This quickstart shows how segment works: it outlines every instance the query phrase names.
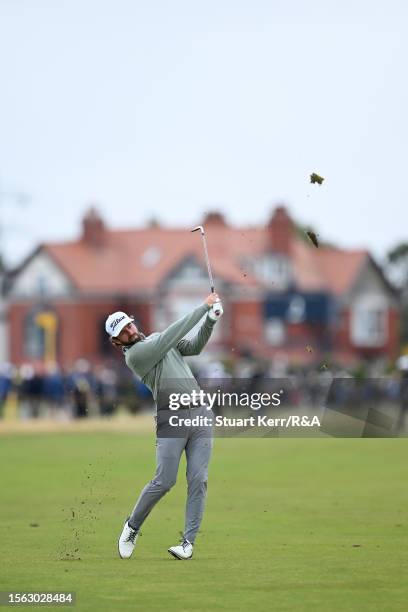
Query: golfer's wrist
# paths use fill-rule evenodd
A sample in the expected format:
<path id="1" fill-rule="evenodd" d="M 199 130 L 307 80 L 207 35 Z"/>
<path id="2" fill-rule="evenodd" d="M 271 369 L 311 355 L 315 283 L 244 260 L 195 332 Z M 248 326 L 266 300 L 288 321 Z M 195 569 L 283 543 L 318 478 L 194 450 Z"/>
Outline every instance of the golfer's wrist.
<path id="1" fill-rule="evenodd" d="M 209 311 L 207 314 L 206 318 L 206 322 L 212 326 L 214 326 L 217 321 L 217 319 L 213 318 L 210 313 L 211 313 L 211 307 Z"/>

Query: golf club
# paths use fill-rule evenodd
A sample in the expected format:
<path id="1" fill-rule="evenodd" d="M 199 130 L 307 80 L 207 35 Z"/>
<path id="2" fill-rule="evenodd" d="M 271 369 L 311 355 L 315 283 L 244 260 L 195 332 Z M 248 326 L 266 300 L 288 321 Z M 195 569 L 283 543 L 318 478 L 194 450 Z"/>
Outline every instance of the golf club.
<path id="1" fill-rule="evenodd" d="M 206 263 L 207 265 L 208 274 L 210 282 L 211 293 L 215 292 L 214 286 L 214 282 L 211 269 L 208 252 L 207 247 L 204 227 L 200 225 L 191 230 L 191 232 L 194 232 L 200 230 L 200 231 L 203 243 L 204 250 Z"/>
<path id="2" fill-rule="evenodd" d="M 207 246 L 204 227 L 202 226 L 198 226 L 191 230 L 191 232 L 195 232 L 199 230 L 201 234 L 204 248 L 205 258 L 207 266 L 208 274 L 210 282 L 211 293 L 215 293 L 214 283 L 210 263 Z M 215 314 L 219 317 L 223 312 L 221 303 L 218 298 L 217 302 L 219 302 L 214 310 Z"/>

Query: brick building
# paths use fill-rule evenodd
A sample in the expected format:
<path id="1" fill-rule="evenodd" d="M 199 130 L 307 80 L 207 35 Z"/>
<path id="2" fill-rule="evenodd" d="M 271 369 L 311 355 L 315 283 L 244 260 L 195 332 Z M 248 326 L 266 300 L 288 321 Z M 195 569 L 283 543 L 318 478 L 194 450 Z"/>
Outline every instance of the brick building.
<path id="1" fill-rule="evenodd" d="M 397 297 L 369 253 L 363 250 L 344 250 L 326 246 L 317 248 L 299 233 L 284 207 L 276 207 L 267 226 L 238 228 L 228 225 L 220 213 L 211 213 L 203 220 L 217 289 L 226 305 L 223 324 L 218 327 L 209 348 L 214 353 L 245 350 L 270 358 L 277 354 L 286 356 L 291 362 L 302 363 L 313 362 L 328 355 L 344 364 L 359 358 L 394 357 L 398 354 L 398 330 L 399 314 Z M 110 230 L 94 208 L 83 219 L 81 237 L 75 241 L 40 245 L 10 277 L 6 296 L 9 333 L 9 359 L 15 363 L 42 361 L 47 354 L 69 368 L 80 356 L 98 364 L 113 355 L 104 331 L 104 322 L 107 314 L 115 310 L 124 310 L 134 315 L 145 333 L 162 329 L 200 302 L 210 290 L 199 235 L 190 233 L 189 228 L 171 229 L 155 224 L 145 228 L 120 230 Z"/>

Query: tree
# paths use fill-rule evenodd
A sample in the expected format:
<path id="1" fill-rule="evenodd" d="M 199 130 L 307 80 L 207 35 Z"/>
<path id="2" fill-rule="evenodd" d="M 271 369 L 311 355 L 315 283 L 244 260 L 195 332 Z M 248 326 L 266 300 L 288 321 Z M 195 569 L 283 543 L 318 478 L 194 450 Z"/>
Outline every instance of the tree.
<path id="1" fill-rule="evenodd" d="M 408 292 L 408 243 L 402 243 L 397 245 L 387 254 L 388 266 L 388 274 L 391 281 L 394 285 L 404 293 Z"/>
<path id="2" fill-rule="evenodd" d="M 401 325 L 401 338 L 402 344 L 408 344 L 408 243 L 404 242 L 397 245 L 387 253 L 387 259 L 386 272 L 390 281 L 397 289 L 400 293 L 402 302 Z"/>

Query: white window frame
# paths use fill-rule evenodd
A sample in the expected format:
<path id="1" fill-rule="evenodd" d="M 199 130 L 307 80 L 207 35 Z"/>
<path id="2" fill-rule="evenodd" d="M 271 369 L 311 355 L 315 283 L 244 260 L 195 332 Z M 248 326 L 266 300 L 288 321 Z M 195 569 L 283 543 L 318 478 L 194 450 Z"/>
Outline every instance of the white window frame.
<path id="1" fill-rule="evenodd" d="M 267 284 L 272 285 L 279 289 L 285 288 L 289 285 L 290 279 L 290 263 L 287 257 L 279 254 L 266 254 L 253 261 L 252 265 L 255 276 L 261 281 Z"/>
<path id="2" fill-rule="evenodd" d="M 357 298 L 353 304 L 351 310 L 350 335 L 352 344 L 357 347 L 368 348 L 378 348 L 384 346 L 388 339 L 388 306 L 384 296 L 368 294 Z"/>
<path id="3" fill-rule="evenodd" d="M 269 346 L 275 347 L 284 346 L 286 339 L 286 326 L 284 320 L 278 317 L 273 317 L 266 320 L 264 325 L 264 329 L 265 337 L 266 341 Z"/>

